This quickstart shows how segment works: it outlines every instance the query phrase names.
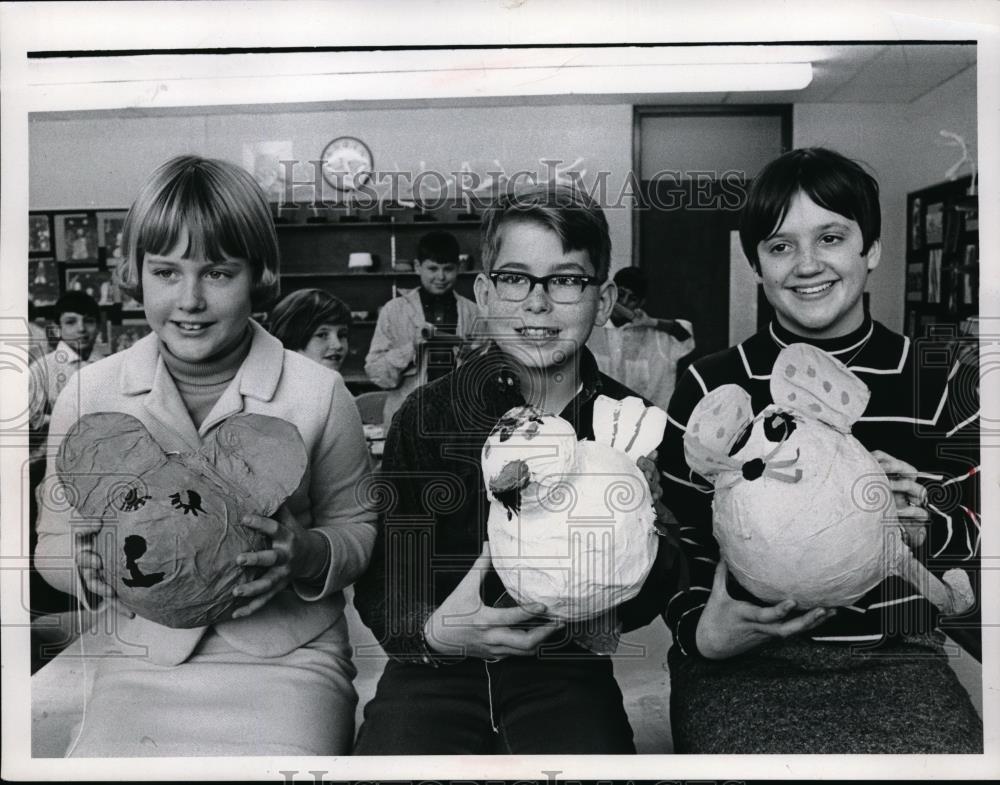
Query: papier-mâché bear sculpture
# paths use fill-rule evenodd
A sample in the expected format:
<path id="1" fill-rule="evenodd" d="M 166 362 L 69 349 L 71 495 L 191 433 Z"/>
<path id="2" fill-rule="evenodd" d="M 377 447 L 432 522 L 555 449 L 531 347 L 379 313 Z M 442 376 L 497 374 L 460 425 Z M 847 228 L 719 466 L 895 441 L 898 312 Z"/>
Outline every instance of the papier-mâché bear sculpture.
<path id="1" fill-rule="evenodd" d="M 76 529 L 80 534 L 111 528 L 117 560 L 105 564 L 106 579 L 116 592 L 119 603 L 143 617 L 172 628 L 198 627 L 230 618 L 237 605 L 232 588 L 255 578 L 255 571 L 235 565 L 238 554 L 266 547 L 267 537 L 238 523 L 247 512 L 269 517 L 299 486 L 307 465 L 307 453 L 299 432 L 292 424 L 274 417 L 253 414 L 231 417 L 210 434 L 197 452 L 164 453 L 138 418 L 115 412 L 84 415 L 62 441 L 56 463 L 58 473 L 85 525 Z"/>
<path id="2" fill-rule="evenodd" d="M 870 452 L 851 433 L 851 427 L 865 411 L 870 395 L 867 385 L 838 360 L 809 344 L 792 344 L 779 352 L 770 379 L 771 404 L 754 417 L 749 394 L 732 383 L 713 390 L 698 403 L 689 419 L 683 443 L 689 467 L 714 485 L 713 527 L 722 555 L 736 580 L 761 600 L 774 603 L 793 598 L 799 607 L 837 607 L 851 604 L 891 574 L 903 577 L 947 615 L 962 612 L 975 600 L 965 571 L 950 569 L 941 582 L 916 559 L 904 541 L 887 476 Z"/>
<path id="3" fill-rule="evenodd" d="M 546 616 L 570 622 L 596 617 L 637 594 L 655 559 L 657 548 L 656 516 L 649 487 L 635 460 L 659 446 L 667 419 L 664 412 L 633 397 L 618 401 L 600 395 L 595 401 L 593 418 L 595 439 L 579 441 L 570 423 L 555 415 L 542 413 L 529 406 L 512 408 L 498 422 L 482 449 L 482 467 L 490 505 L 488 528 L 492 563 L 510 595 L 518 604 L 541 603 L 547 607 Z"/>

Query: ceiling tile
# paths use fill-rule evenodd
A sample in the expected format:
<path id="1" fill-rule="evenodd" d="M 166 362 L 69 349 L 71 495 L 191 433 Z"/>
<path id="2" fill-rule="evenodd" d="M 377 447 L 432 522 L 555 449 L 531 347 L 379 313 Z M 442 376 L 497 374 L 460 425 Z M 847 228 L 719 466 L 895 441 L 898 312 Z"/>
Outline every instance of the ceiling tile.
<path id="1" fill-rule="evenodd" d="M 913 45 L 885 46 L 880 56 L 864 64 L 854 77 L 843 81 L 826 99 L 832 102 L 893 102 L 908 103 L 917 99 L 976 62 L 975 45 Z"/>

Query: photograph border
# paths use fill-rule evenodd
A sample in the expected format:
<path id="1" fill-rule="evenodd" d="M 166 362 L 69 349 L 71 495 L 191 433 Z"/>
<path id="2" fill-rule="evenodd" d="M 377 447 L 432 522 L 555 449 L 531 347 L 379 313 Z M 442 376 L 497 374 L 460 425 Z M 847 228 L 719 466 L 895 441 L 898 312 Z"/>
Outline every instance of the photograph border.
<path id="1" fill-rule="evenodd" d="M 734 755 L 721 760 L 678 755 L 644 756 L 645 760 L 570 758 L 560 756 L 456 762 L 434 758 L 384 759 L 264 758 L 31 761 L 23 756 L 31 717 L 25 713 L 25 643 L 27 636 L 17 609 L 4 603 L 4 777 L 20 779 L 184 779 L 198 777 L 289 781 L 285 772 L 298 771 L 298 781 L 312 781 L 310 771 L 325 771 L 328 779 L 499 778 L 559 779 L 692 777 L 787 778 L 838 776 L 843 778 L 989 776 L 998 771 L 998 718 L 993 708 L 985 709 L 987 753 L 971 761 L 959 756 L 936 756 L 920 760 L 857 756 L 786 756 L 769 761 Z M 995 109 L 999 106 L 997 85 L 988 83 L 983 73 L 1000 73 L 997 22 L 981 3 L 911 3 L 907 11 L 888 1 L 844 7 L 843 19 L 830 23 L 829 4 L 803 1 L 796 8 L 797 19 L 788 19 L 786 4 L 772 3 L 770 9 L 782 19 L 779 26 L 759 9 L 739 11 L 739 4 L 727 4 L 729 16 L 723 24 L 708 21 L 709 2 L 697 13 L 672 8 L 668 25 L 659 15 L 635 31 L 609 28 L 597 5 L 554 3 L 546 9 L 526 8 L 514 30 L 529 41 L 559 44 L 606 40 L 610 33 L 622 39 L 614 43 L 645 43 L 650 35 L 711 44 L 713 35 L 724 41 L 785 42 L 793 40 L 872 40 L 873 35 L 979 41 L 979 139 L 999 139 Z M 193 2 L 179 32 L 170 26 L 167 3 L 162 10 L 128 3 L 114 10 L 123 20 L 108 31 L 106 21 L 94 24 L 101 7 L 59 8 L 59 16 L 40 30 L 31 14 L 50 14 L 52 7 L 2 5 L 0 69 L 3 87 L 29 85 L 25 52 L 123 48 L 121 30 L 129 30 L 128 48 L 160 45 L 170 51 L 191 38 L 192 19 L 226 18 L 226 3 L 199 10 Z M 382 46 L 405 45 L 416 38 L 412 21 L 394 20 L 368 3 L 350 2 L 336 11 L 345 24 L 300 32 L 297 40 L 287 17 L 296 17 L 287 6 L 261 3 L 227 26 L 219 26 L 213 37 L 219 47 L 306 40 L 321 31 L 325 41 L 348 47 L 363 41 Z M 2 227 L 3 248 L 4 268 L 3 313 L 24 314 L 27 270 L 23 214 L 29 191 L 27 154 L 29 147 L 27 91 L 4 89 L 0 93 L 4 113 Z M 426 30 L 420 45 L 451 45 L 485 40 L 507 45 L 510 28 L 496 22 L 506 13 L 521 13 L 517 3 L 491 14 L 470 14 L 445 2 L 453 14 L 435 30 Z M 24 534 L 9 523 L 20 518 L 20 494 L 2 493 L 5 589 L 17 588 L 22 563 L 6 549 Z M 998 215 L 998 149 L 982 144 L 980 213 Z M 25 449 L 0 443 L 5 490 L 18 487 Z M 1000 335 L 1000 313 L 995 292 L 984 287 L 980 308 L 992 336 Z M 996 264 L 999 228 L 983 221 L 979 256 Z M 995 607 L 984 618 L 984 656 L 996 663 L 998 654 Z M 21 380 L 0 390 L 5 413 L 23 404 L 28 382 Z M 1000 510 L 1000 490 L 983 482 L 983 510 Z M 1000 597 L 996 570 L 984 569 L 983 596 Z M 997 373 L 984 380 L 983 401 L 999 401 Z M 1000 553 L 996 536 L 985 526 L 982 540 L 991 553 Z M 985 473 L 997 470 L 996 450 L 984 450 Z M 984 692 L 997 686 L 995 670 L 984 668 Z M 53 257 L 58 246 L 58 235 L 53 224 Z M 261 24 L 262 15 L 274 22 L 272 30 Z M 989 416 L 1000 422 L 995 405 Z M 158 35 L 149 26 L 163 25 Z"/>

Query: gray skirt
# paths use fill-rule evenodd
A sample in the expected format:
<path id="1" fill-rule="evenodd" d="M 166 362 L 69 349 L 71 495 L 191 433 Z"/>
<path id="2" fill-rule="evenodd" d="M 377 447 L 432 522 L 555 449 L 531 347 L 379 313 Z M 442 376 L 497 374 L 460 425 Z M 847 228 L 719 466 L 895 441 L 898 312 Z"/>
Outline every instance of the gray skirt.
<path id="1" fill-rule="evenodd" d="M 773 642 L 731 660 L 713 661 L 683 657 L 671 657 L 671 719 L 675 752 L 701 754 L 748 754 L 983 753 L 983 724 L 971 701 L 947 662 L 940 636 L 914 636 L 873 650 L 840 645 L 821 644 L 799 638 Z"/>
<path id="2" fill-rule="evenodd" d="M 236 650 L 212 629 L 207 632 L 190 658 L 177 666 L 161 666 L 139 657 L 104 658 L 97 661 L 97 671 L 69 757 L 136 757 L 286 755 L 348 755 L 353 739 L 356 693 L 352 684 L 355 673 L 344 618 L 319 636 L 283 657 L 262 658 Z"/>

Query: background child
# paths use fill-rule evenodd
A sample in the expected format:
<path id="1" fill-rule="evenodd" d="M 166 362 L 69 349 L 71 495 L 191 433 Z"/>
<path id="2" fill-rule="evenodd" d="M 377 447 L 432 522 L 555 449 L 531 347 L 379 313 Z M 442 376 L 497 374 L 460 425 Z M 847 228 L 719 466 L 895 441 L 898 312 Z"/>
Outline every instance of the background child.
<path id="1" fill-rule="evenodd" d="M 608 322 L 593 331 L 587 345 L 594 354 L 602 371 L 625 384 L 666 411 L 675 386 L 678 361 L 690 354 L 695 346 L 692 324 L 688 320 L 653 318 L 642 310 L 646 300 L 648 282 L 645 274 L 637 267 L 626 267 L 616 272 L 614 279 L 618 292 L 618 298 Z"/>
<path id="2" fill-rule="evenodd" d="M 389 301 L 381 310 L 365 362 L 365 372 L 376 385 L 389 391 L 384 410 L 384 421 L 387 425 L 403 401 L 413 389 L 449 371 L 474 347 L 463 348 L 463 339 L 469 335 L 479 311 L 472 301 L 454 292 L 459 266 L 459 245 L 453 234 L 436 230 L 421 237 L 417 248 L 416 271 L 419 275 L 420 286 L 412 291 Z"/>
<path id="3" fill-rule="evenodd" d="M 359 733 L 356 754 L 634 753 L 632 734 L 609 658 L 590 654 L 551 623 L 535 617 L 545 608 L 494 607 L 505 592 L 484 548 L 489 510 L 480 467 L 482 444 L 500 417 L 514 406 L 529 403 L 545 411 L 557 412 L 572 424 L 580 438 L 593 438 L 593 406 L 599 393 L 619 400 L 634 393 L 600 372 L 585 343 L 593 326 L 606 320 L 615 301 L 615 285 L 608 280 L 611 242 L 602 209 L 581 193 L 554 185 L 504 197 L 484 215 L 482 238 L 484 269 L 474 284 L 478 303 L 488 317 L 492 345 L 448 375 L 415 390 L 397 413 L 387 439 L 383 468 L 393 504 L 386 512 L 369 571 L 356 586 L 355 605 L 390 657 Z M 669 563 L 675 551 L 661 538 L 656 562 L 639 595 L 615 609 L 613 623 L 627 631 L 656 618 L 670 589 Z"/>
<path id="4" fill-rule="evenodd" d="M 101 320 L 100 309 L 95 300 L 82 291 L 69 291 L 60 297 L 53 309 L 59 332 L 59 342 L 54 351 L 48 353 L 30 365 L 30 421 L 32 430 L 39 430 L 44 427 L 59 395 L 71 377 L 82 367 L 101 358 L 92 354 Z"/>
<path id="5" fill-rule="evenodd" d="M 34 494 L 44 475 L 46 444 L 50 415 L 60 393 L 70 384 L 71 392 L 76 387 L 69 382 L 80 368 L 104 358 L 95 348 L 101 320 L 100 308 L 93 298 L 81 291 L 71 290 L 59 297 L 52 309 L 60 339 L 52 352 L 45 351 L 31 362 L 29 379 L 30 481 L 32 496 L 29 506 L 31 521 L 29 549 L 34 560 L 37 543 L 37 506 Z M 74 605 L 73 598 L 53 589 L 33 569 L 30 576 L 31 614 L 66 614 Z M 42 665 L 41 648 L 62 643 L 65 639 L 64 630 L 37 625 L 32 627 L 32 672 Z M 32 341 L 32 351 L 46 340 L 45 331 L 38 329 Z M 29 327 L 38 327 L 34 322 L 29 322 Z"/>
<path id="6" fill-rule="evenodd" d="M 872 392 L 866 411 L 853 428 L 854 436 L 873 453 L 889 476 L 901 523 L 909 525 L 908 543 L 938 576 L 959 559 L 965 570 L 974 570 L 978 560 L 978 528 L 951 491 L 938 494 L 946 517 L 925 510 L 926 491 L 914 480 L 918 468 L 963 477 L 978 461 L 978 416 L 958 422 L 948 401 L 978 399 L 975 379 L 962 378 L 957 366 L 939 362 L 922 368 L 912 342 L 873 321 L 863 306 L 866 280 L 881 258 L 878 183 L 857 164 L 832 151 L 818 148 L 791 151 L 767 165 L 755 178 L 741 219 L 741 242 L 776 316 L 770 325 L 738 346 L 695 362 L 679 382 L 668 414 L 664 499 L 681 523 L 682 543 L 692 567 L 692 589 L 673 595 L 664 614 L 676 641 L 670 652 L 671 716 L 676 751 L 696 753 L 981 753 L 983 725 L 944 657 L 936 609 L 911 585 L 893 576 L 847 608 L 798 609 L 789 601 L 766 607 L 728 576 L 712 533 L 711 486 L 688 469 L 683 450 L 683 430 L 698 400 L 726 382 L 738 384 L 750 393 L 755 413 L 771 403 L 770 371 L 781 348 L 800 341 L 823 349 L 852 369 Z"/>
<path id="7" fill-rule="evenodd" d="M 75 537 L 70 512 L 41 501 L 38 554 L 44 576 L 52 585 L 91 603 L 100 597 L 110 635 L 84 636 L 86 664 L 98 670 L 72 756 L 339 754 L 349 749 L 356 699 L 341 589 L 364 570 L 375 534 L 372 516 L 360 507 L 354 491 L 368 473 L 368 458 L 357 409 L 341 378 L 290 350 L 250 319 L 251 310 L 265 307 L 277 291 L 277 243 L 267 203 L 249 174 L 229 163 L 185 155 L 161 166 L 140 192 L 126 219 L 120 277 L 129 294 L 142 302 L 153 332 L 128 349 L 81 371 L 78 394 L 60 396 L 53 414 L 49 438 L 48 483 L 55 482 L 53 459 L 63 436 L 81 415 L 98 411 L 121 411 L 139 419 L 165 451 L 192 451 L 232 414 L 268 414 L 296 425 L 311 460 L 301 484 L 273 519 L 254 516 L 244 523 L 268 535 L 271 547 L 239 557 L 247 568 L 264 567 L 262 576 L 237 588 L 249 602 L 228 620 L 207 628 L 169 629 L 119 610 L 114 600 L 117 555 L 100 552 L 97 536 Z"/>
<path id="8" fill-rule="evenodd" d="M 348 305 L 338 298 L 321 289 L 303 289 L 292 293 L 281 300 L 271 311 L 269 322 L 270 331 L 281 341 L 285 348 L 299 353 L 333 370 L 339 371 L 349 351 L 349 330 L 352 318 Z"/>

